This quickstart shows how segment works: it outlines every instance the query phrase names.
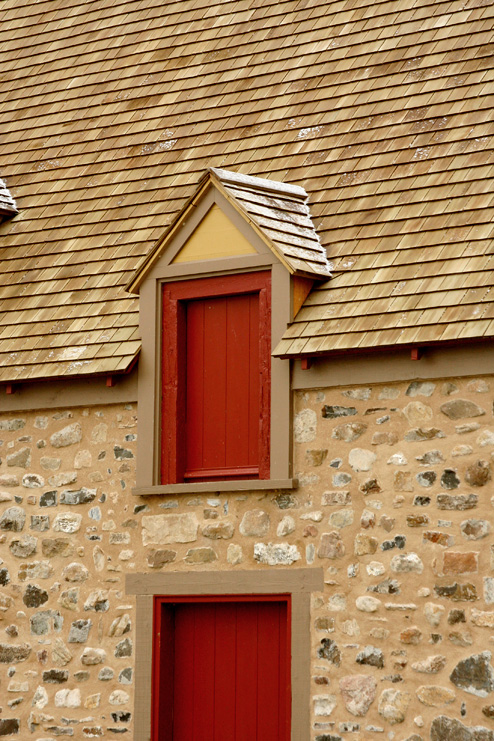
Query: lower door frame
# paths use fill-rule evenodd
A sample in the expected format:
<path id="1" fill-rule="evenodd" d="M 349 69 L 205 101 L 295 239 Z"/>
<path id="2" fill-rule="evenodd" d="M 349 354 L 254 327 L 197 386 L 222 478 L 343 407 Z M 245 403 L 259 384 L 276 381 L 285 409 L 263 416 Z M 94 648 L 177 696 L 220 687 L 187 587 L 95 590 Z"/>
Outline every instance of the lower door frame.
<path id="1" fill-rule="evenodd" d="M 155 596 L 173 596 L 268 595 L 291 595 L 291 741 L 307 741 L 310 729 L 310 680 L 311 646 L 310 603 L 312 592 L 323 590 L 323 570 L 319 568 L 303 569 L 251 570 L 239 571 L 175 572 L 128 574 L 126 578 L 126 594 L 136 594 L 135 658 L 135 692 L 134 737 L 140 741 L 151 741 L 153 662 L 153 609 Z"/>

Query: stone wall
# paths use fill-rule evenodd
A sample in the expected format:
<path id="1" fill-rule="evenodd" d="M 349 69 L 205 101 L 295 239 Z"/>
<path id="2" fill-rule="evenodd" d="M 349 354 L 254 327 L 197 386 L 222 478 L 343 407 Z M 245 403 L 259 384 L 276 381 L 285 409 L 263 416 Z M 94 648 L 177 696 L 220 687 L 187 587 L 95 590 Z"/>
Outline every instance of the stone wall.
<path id="1" fill-rule="evenodd" d="M 16 736 L 42 741 L 70 735 L 76 739 L 132 734 L 135 609 L 133 598 L 125 594 L 124 573 L 195 570 L 287 568 L 306 565 L 324 568 L 326 592 L 313 595 L 312 740 L 362 739 L 494 739 L 492 732 L 467 729 L 492 726 L 494 678 L 489 647 L 494 630 L 494 538 L 491 525 L 494 436 L 492 399 L 493 379 L 480 378 L 313 391 L 295 394 L 294 467 L 301 486 L 292 493 L 281 492 L 138 498 L 129 493 L 135 479 L 136 408 L 132 405 L 0 415 L 0 702 L 0 737 Z"/>
<path id="2" fill-rule="evenodd" d="M 395 739 L 494 739 L 494 733 L 473 726 L 491 726 L 494 715 L 494 670 L 490 664 L 494 624 L 494 539 L 492 529 L 492 475 L 494 448 L 492 379 L 480 378 L 315 391 L 296 395 L 295 440 L 295 466 L 301 487 L 297 495 L 298 507 L 286 512 L 293 522 L 304 520 L 301 533 L 307 561 L 325 565 L 326 594 L 314 597 L 313 727 L 317 741 L 330 741 L 346 737 L 368 739 L 382 734 Z"/>

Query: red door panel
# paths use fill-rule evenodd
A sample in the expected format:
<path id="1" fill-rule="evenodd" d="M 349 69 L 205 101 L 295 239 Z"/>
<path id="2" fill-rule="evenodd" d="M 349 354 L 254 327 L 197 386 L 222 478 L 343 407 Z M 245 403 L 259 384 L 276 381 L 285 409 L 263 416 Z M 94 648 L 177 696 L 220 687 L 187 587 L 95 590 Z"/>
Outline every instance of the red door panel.
<path id="1" fill-rule="evenodd" d="M 289 741 L 290 713 L 288 604 L 286 600 L 256 598 L 256 600 L 209 602 L 161 603 L 156 614 L 159 625 L 160 642 L 155 661 L 163 667 L 163 655 L 173 662 L 173 670 L 162 671 L 162 679 L 155 678 L 160 688 L 154 688 L 155 720 L 153 741 Z"/>
<path id="2" fill-rule="evenodd" d="M 208 298 L 188 302 L 186 320 L 187 331 L 186 434 L 186 460 L 185 479 L 230 477 L 236 475 L 249 478 L 259 476 L 260 388 L 259 355 L 259 293 Z"/>

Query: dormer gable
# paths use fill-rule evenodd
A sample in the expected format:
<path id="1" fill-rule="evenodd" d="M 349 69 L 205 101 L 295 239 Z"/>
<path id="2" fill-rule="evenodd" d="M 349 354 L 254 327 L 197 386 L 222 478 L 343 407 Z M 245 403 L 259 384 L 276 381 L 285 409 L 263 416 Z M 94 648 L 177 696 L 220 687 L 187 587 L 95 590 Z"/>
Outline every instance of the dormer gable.
<path id="1" fill-rule="evenodd" d="M 15 202 L 4 180 L 0 179 L 0 222 L 7 219 L 11 218 L 17 214 L 18 210 Z"/>

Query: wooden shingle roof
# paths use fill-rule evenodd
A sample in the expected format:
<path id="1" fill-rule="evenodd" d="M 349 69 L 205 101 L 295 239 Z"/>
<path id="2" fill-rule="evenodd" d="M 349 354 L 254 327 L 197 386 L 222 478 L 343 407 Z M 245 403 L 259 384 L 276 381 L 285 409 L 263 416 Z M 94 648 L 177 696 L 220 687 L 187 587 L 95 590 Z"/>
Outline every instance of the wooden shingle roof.
<path id="1" fill-rule="evenodd" d="M 494 316 L 491 261 L 493 200 L 492 33 L 494 6 L 482 0 L 330 0 L 176 0 L 49 1 L 3 0 L 0 11 L 1 65 L 0 94 L 1 171 L 16 199 L 19 215 L 0 225 L 0 382 L 126 370 L 140 349 L 137 327 L 137 299 L 123 290 L 142 259 L 163 236 L 209 166 L 304 187 L 308 193 L 315 227 L 334 267 L 332 279 L 313 290 L 278 350 L 285 355 L 493 336 Z"/>

